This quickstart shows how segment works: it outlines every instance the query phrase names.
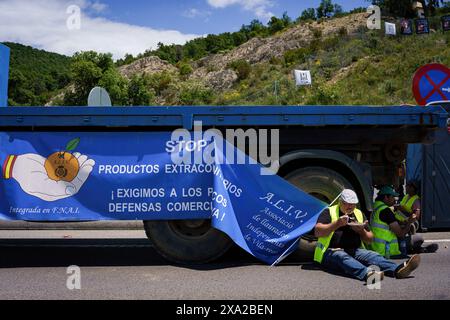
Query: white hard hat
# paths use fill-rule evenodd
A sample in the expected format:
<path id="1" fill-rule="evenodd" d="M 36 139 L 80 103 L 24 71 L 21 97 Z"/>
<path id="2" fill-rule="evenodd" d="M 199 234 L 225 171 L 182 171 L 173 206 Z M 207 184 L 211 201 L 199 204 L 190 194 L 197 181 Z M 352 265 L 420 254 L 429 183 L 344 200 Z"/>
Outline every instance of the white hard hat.
<path id="1" fill-rule="evenodd" d="M 344 202 L 350 204 L 358 204 L 359 202 L 357 194 L 352 190 L 348 189 L 345 189 L 342 193 L 340 199 Z"/>

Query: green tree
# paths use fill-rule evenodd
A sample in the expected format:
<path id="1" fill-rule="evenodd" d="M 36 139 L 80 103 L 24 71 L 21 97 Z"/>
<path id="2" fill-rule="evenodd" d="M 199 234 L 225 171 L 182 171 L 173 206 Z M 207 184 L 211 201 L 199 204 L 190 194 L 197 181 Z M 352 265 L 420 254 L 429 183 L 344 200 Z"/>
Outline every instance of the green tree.
<path id="1" fill-rule="evenodd" d="M 368 10 L 367 9 L 366 7 L 360 7 L 352 9 L 349 13 L 351 14 L 360 13 L 364 13 Z"/>
<path id="2" fill-rule="evenodd" d="M 288 16 L 287 12 L 284 12 L 281 19 L 283 23 L 284 27 L 285 28 L 289 27 L 292 23 L 292 19 Z"/>
<path id="3" fill-rule="evenodd" d="M 337 4 L 334 4 L 333 15 L 336 16 L 342 15 L 344 12 L 344 11 L 341 5 Z"/>
<path id="4" fill-rule="evenodd" d="M 82 106 L 86 105 L 89 93 L 95 86 L 104 85 L 107 90 L 109 90 L 114 103 L 118 104 L 122 104 L 125 100 L 123 96 L 125 80 L 120 77 L 115 69 L 111 54 L 106 54 L 89 51 L 87 52 L 76 53 L 72 59 L 71 70 L 73 89 L 66 93 L 64 101 L 65 105 Z"/>
<path id="5" fill-rule="evenodd" d="M 128 83 L 126 79 L 122 76 L 119 73 L 114 67 L 110 69 L 106 70 L 102 77 L 99 81 L 98 85 L 106 89 L 110 95 L 113 105 L 120 106 L 126 105 L 128 102 Z"/>
<path id="6" fill-rule="evenodd" d="M 181 76 L 187 76 L 191 74 L 192 74 L 193 70 L 192 66 L 189 63 L 185 62 L 179 62 L 177 65 L 178 68 Z"/>
<path id="7" fill-rule="evenodd" d="M 143 75 L 135 75 L 131 80 L 128 87 L 128 96 L 129 100 L 128 104 L 132 106 L 149 106 L 155 104 L 155 95 L 154 90 L 149 89 L 149 80 L 147 76 Z"/>
<path id="8" fill-rule="evenodd" d="M 416 0 L 367 0 L 367 1 L 379 6 L 387 14 L 393 15 L 401 17 L 414 17 L 416 14 L 413 9 L 413 3 Z M 419 0 L 422 4 L 424 8 L 427 15 L 432 15 L 436 12 L 436 8 L 439 8 L 441 5 L 445 5 L 446 1 L 444 0 Z"/>
<path id="9" fill-rule="evenodd" d="M 240 80 L 244 80 L 248 78 L 252 70 L 250 63 L 245 60 L 237 60 L 231 63 L 230 63 L 228 67 L 236 71 L 238 76 L 239 81 Z"/>
<path id="10" fill-rule="evenodd" d="M 282 20 L 274 16 L 273 16 L 268 23 L 269 30 L 270 34 L 274 34 L 284 29 L 284 24 Z"/>
<path id="11" fill-rule="evenodd" d="M 331 17 L 331 16 L 333 13 L 335 8 L 331 0 L 322 0 L 318 8 L 317 9 L 317 18 L 324 18 Z"/>
<path id="12" fill-rule="evenodd" d="M 283 30 L 290 26 L 292 24 L 292 20 L 287 14 L 285 11 L 281 19 L 276 17 L 272 17 L 268 23 L 268 26 L 270 34 L 275 34 L 275 33 Z"/>
<path id="13" fill-rule="evenodd" d="M 186 83 L 188 84 L 183 85 L 179 97 L 179 101 L 181 105 L 201 105 L 210 104 L 213 99 L 213 92 L 211 89 L 204 86 L 200 84 L 190 83 Z"/>
<path id="14" fill-rule="evenodd" d="M 69 67 L 71 58 L 61 55 L 40 50 L 14 43 L 3 43 L 11 49 L 10 73 L 8 91 L 9 101 L 10 105 L 28 106 L 36 106 L 45 105 L 49 100 L 52 95 L 56 94 L 57 91 L 65 87 L 70 82 Z"/>
<path id="15" fill-rule="evenodd" d="M 385 14 L 393 15 L 403 17 L 414 17 L 415 13 L 412 7 L 412 0 L 377 0 L 371 1 L 367 0 L 370 2 L 375 5 L 379 6 Z"/>
<path id="16" fill-rule="evenodd" d="M 184 47 L 184 50 L 186 58 L 191 58 L 189 59 L 197 60 L 207 55 L 207 52 L 205 43 L 203 39 L 194 39 L 186 44 Z"/>
<path id="17" fill-rule="evenodd" d="M 234 46 L 236 46 L 236 47 L 241 45 L 247 41 L 248 41 L 248 39 L 247 35 L 243 32 L 239 31 L 232 34 L 233 42 Z"/>
<path id="18" fill-rule="evenodd" d="M 25 88 L 24 84 L 27 84 L 27 80 L 21 71 L 16 69 L 11 69 L 9 77 L 8 94 L 9 99 L 14 102 L 15 106 L 17 104 L 26 103 L 27 101 L 26 97 L 23 94 L 23 93 L 22 89 L 26 89 Z"/>
<path id="19" fill-rule="evenodd" d="M 155 91 L 156 95 L 160 96 L 163 92 L 163 91 L 167 90 L 173 81 L 172 77 L 168 72 L 164 71 L 164 72 L 153 74 L 149 76 L 148 77 L 148 81 L 149 87 L 150 87 Z"/>
<path id="20" fill-rule="evenodd" d="M 284 57 L 286 66 L 290 66 L 294 64 L 299 64 L 304 63 L 311 54 L 311 50 L 308 48 L 298 48 L 300 49 L 296 49 L 290 50 L 285 52 Z"/>
<path id="21" fill-rule="evenodd" d="M 248 38 L 250 39 L 254 37 L 261 37 L 266 35 L 268 30 L 266 26 L 260 21 L 256 19 L 253 19 L 249 25 L 244 25 L 241 29 L 242 32 L 246 33 Z"/>
<path id="22" fill-rule="evenodd" d="M 316 20 L 316 13 L 314 8 L 309 8 L 305 10 L 304 10 L 299 18 L 299 21 Z"/>
<path id="23" fill-rule="evenodd" d="M 93 87 L 97 86 L 102 76 L 102 69 L 95 64 L 95 62 L 78 59 L 73 62 L 71 69 L 73 85 L 75 90 L 66 94 L 65 104 L 76 106 L 81 106 L 86 105 L 89 92 Z"/>
<path id="24" fill-rule="evenodd" d="M 119 66 L 127 65 L 132 63 L 136 60 L 132 54 L 126 54 L 124 58 L 122 59 L 117 60 L 116 65 Z"/>
<path id="25" fill-rule="evenodd" d="M 114 67 L 114 63 L 112 58 L 112 54 L 108 53 L 107 54 L 94 52 L 95 51 L 88 51 L 84 52 L 80 52 L 76 53 L 73 57 L 73 63 L 82 62 L 90 62 L 100 68 L 102 73 Z"/>

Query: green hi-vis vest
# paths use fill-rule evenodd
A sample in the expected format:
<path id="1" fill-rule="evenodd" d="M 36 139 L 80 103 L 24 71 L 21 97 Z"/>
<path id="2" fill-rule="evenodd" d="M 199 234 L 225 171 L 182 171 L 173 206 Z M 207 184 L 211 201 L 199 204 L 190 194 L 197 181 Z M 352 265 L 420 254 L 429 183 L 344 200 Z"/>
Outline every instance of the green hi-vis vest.
<path id="1" fill-rule="evenodd" d="M 400 204 L 400 205 L 404 207 L 408 213 L 409 214 L 411 215 L 413 211 L 412 208 L 416 200 L 420 199 L 421 198 L 417 195 L 411 197 L 408 195 L 406 195 L 402 200 Z M 398 210 L 395 214 L 396 219 L 400 221 L 400 222 L 404 222 L 408 220 L 408 216 L 399 211 Z"/>
<path id="2" fill-rule="evenodd" d="M 376 201 L 374 205 L 374 210 L 371 221 L 371 229 L 374 235 L 374 240 L 371 245 L 371 249 L 376 252 L 387 258 L 401 254 L 399 247 L 399 243 L 397 237 L 390 229 L 388 224 L 380 220 L 380 214 L 384 209 L 389 208 L 384 202 L 380 201 Z"/>
<path id="3" fill-rule="evenodd" d="M 323 257 L 330 244 L 332 238 L 334 234 L 334 232 L 331 233 L 326 237 L 319 238 L 316 247 L 315 251 L 314 260 L 315 262 L 322 263 Z M 339 218 L 339 205 L 335 205 L 337 206 L 330 207 L 329 210 L 332 222 L 332 223 L 336 222 Z M 360 210 L 356 209 L 355 208 L 354 213 L 358 222 L 360 223 L 364 223 L 364 218 L 363 214 Z M 362 243 L 361 247 L 364 247 L 364 244 Z"/>

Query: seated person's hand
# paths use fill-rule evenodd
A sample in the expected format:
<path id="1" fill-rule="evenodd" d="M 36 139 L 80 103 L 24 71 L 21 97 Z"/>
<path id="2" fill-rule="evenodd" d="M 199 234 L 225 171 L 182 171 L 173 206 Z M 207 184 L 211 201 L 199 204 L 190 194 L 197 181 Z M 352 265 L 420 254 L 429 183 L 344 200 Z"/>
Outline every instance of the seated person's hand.
<path id="1" fill-rule="evenodd" d="M 359 234 L 363 232 L 364 232 L 365 228 L 366 228 L 366 224 L 356 224 L 358 225 L 354 225 L 350 226 L 352 230 Z"/>
<path id="2" fill-rule="evenodd" d="M 347 225 L 349 221 L 349 216 L 347 215 L 343 215 L 345 216 L 340 217 L 337 222 L 338 228 L 343 227 Z"/>
<path id="3" fill-rule="evenodd" d="M 413 223 L 417 221 L 417 216 L 414 212 L 408 219 L 408 223 Z"/>

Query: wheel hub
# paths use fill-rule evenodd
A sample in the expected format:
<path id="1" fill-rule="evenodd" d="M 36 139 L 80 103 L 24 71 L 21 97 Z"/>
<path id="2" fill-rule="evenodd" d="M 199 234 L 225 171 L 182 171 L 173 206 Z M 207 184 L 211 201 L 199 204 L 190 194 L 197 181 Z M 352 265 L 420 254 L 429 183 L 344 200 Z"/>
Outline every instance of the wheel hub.
<path id="1" fill-rule="evenodd" d="M 211 224 L 210 220 L 176 220 L 171 222 L 170 220 L 169 225 L 174 232 L 183 237 L 188 238 L 198 238 L 204 236 L 211 228 Z"/>

